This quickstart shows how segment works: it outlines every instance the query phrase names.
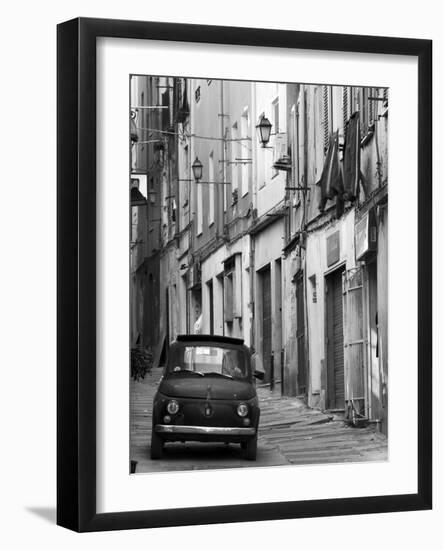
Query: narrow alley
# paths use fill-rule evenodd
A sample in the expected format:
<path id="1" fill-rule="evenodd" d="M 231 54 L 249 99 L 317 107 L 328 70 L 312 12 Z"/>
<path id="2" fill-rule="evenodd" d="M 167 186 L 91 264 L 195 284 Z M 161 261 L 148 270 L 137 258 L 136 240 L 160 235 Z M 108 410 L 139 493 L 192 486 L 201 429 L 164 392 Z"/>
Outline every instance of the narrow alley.
<path id="1" fill-rule="evenodd" d="M 159 461 L 150 460 L 149 453 L 153 399 L 162 373 L 162 369 L 156 369 L 139 382 L 131 380 L 131 447 L 130 458 L 137 462 L 136 473 L 144 473 L 164 471 L 176 471 L 258 466 L 277 466 L 293 464 L 309 464 L 383 461 L 388 459 L 387 439 L 372 427 L 359 428 L 349 427 L 339 416 L 329 415 L 308 407 L 299 398 L 281 397 L 278 385 L 272 393 L 268 386 L 257 386 L 261 410 L 257 461 L 252 464 L 244 459 L 239 445 L 226 445 L 222 443 L 171 443 L 166 445 L 163 459 Z"/>

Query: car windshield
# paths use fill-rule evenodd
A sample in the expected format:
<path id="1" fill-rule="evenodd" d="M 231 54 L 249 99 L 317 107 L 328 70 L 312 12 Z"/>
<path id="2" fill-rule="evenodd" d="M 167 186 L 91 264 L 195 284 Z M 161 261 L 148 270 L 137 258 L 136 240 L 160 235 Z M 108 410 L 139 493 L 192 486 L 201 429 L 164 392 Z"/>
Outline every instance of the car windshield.
<path id="1" fill-rule="evenodd" d="M 242 379 L 248 377 L 248 372 L 245 357 L 245 353 L 241 350 L 216 346 L 196 345 L 180 346 L 176 351 L 169 366 L 169 372 L 181 373 L 190 371 L 205 375 L 220 375 L 229 378 Z"/>

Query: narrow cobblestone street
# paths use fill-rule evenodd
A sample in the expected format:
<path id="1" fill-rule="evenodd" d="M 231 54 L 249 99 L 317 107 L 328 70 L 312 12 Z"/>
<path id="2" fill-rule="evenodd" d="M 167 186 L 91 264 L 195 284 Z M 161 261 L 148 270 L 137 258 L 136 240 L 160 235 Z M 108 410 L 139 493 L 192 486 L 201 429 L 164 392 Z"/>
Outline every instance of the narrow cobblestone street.
<path id="1" fill-rule="evenodd" d="M 131 446 L 130 459 L 137 461 L 136 473 L 167 471 L 234 468 L 234 467 L 271 466 L 294 464 L 311 464 L 380 461 L 387 460 L 387 440 L 372 427 L 358 428 L 349 427 L 340 418 L 309 408 L 298 398 L 281 397 L 278 385 L 272 393 L 268 387 L 257 386 L 261 410 L 257 461 L 252 463 L 245 460 L 239 445 L 234 445 L 199 443 L 172 443 L 165 445 L 164 458 L 154 461 L 149 458 L 152 404 L 161 374 L 161 369 L 157 369 L 140 382 L 131 381 Z"/>

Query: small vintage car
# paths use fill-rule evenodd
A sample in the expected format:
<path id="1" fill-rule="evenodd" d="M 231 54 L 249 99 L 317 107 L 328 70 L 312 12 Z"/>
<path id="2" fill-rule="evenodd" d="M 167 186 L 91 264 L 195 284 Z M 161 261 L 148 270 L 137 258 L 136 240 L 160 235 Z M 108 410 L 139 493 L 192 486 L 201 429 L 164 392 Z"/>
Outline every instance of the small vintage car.
<path id="1" fill-rule="evenodd" d="M 261 373 L 253 373 L 250 349 L 243 344 L 242 339 L 213 335 L 179 335 L 170 346 L 167 361 L 153 404 L 151 444 L 151 459 L 161 458 L 165 441 L 189 441 L 239 443 L 244 451 L 247 460 L 256 460 L 257 450 L 257 434 L 260 412 L 255 386 L 254 377 L 262 378 Z"/>

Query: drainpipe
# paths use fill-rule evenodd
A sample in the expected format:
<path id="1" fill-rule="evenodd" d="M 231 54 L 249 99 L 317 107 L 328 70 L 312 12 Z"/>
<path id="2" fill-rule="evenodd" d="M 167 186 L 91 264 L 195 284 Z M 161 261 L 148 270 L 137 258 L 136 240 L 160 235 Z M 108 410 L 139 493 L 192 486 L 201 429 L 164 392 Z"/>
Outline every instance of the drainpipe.
<path id="1" fill-rule="evenodd" d="M 215 192 L 217 208 L 217 220 L 215 226 L 215 239 L 218 240 L 220 233 L 220 220 L 222 220 L 222 232 L 224 225 L 224 214 L 223 201 L 224 187 L 226 179 L 225 164 L 225 151 L 226 141 L 224 135 L 224 81 L 220 79 L 220 112 L 219 116 L 220 120 L 221 153 L 221 162 L 222 184 L 215 186 Z M 222 198 L 220 202 L 220 194 Z M 219 216 L 220 211 L 222 215 Z M 220 193 L 220 187 L 222 188 Z"/>
<path id="2" fill-rule="evenodd" d="M 250 347 L 255 351 L 255 281 L 255 239 L 254 235 L 250 234 L 249 266 L 250 286 L 250 298 L 249 300 L 251 311 L 250 342 Z M 256 137 L 255 133 L 256 131 L 255 124 L 251 124 L 251 141 L 252 163 L 251 169 L 252 185 L 252 219 L 255 219 L 254 213 L 257 206 L 257 164 Z M 251 122 L 256 120 L 256 81 L 251 84 Z"/>
<path id="3" fill-rule="evenodd" d="M 380 121 L 379 116 L 375 117 L 374 125 L 375 143 L 376 154 L 377 160 L 376 164 L 377 166 L 376 174 L 378 181 L 378 187 L 381 187 L 383 174 L 382 173 L 382 165 L 379 146 L 378 135 L 378 130 L 379 126 L 378 126 Z"/>
<path id="4" fill-rule="evenodd" d="M 302 94 L 303 108 L 303 133 L 302 137 L 303 141 L 303 185 L 306 189 L 302 191 L 303 203 L 303 211 L 301 225 L 303 239 L 303 262 L 302 264 L 303 276 L 304 309 L 303 313 L 304 319 L 304 336 L 305 376 L 305 387 L 306 399 L 309 404 L 310 373 L 309 364 L 309 340 L 308 307 L 308 280 L 306 266 L 306 240 L 305 232 L 307 225 L 308 218 L 306 210 L 307 206 L 307 189 L 308 184 L 307 177 L 307 159 L 308 161 L 306 132 L 307 126 L 307 111 L 305 90 L 303 85 L 301 90 Z M 299 127 L 299 112 L 297 107 L 297 132 Z M 302 252 L 300 246 L 300 255 Z M 298 170 L 298 178 L 299 176 L 299 168 Z"/>
<path id="5" fill-rule="evenodd" d="M 254 283 L 255 263 L 255 240 L 253 235 L 250 235 L 249 265 L 250 287 L 250 293 L 249 302 L 251 311 L 250 320 L 251 318 L 250 331 L 250 346 L 255 352 L 255 302 L 254 297 L 255 287 Z"/>

